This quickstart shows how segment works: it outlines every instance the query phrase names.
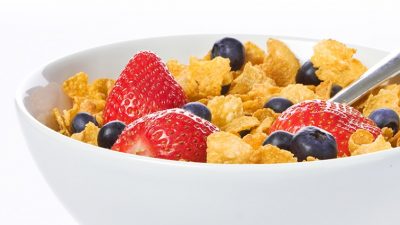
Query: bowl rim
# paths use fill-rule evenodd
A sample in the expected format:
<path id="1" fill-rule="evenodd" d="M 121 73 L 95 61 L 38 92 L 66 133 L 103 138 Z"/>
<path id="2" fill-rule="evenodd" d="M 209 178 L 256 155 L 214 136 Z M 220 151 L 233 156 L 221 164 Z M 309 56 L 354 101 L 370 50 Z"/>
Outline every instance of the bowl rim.
<path id="1" fill-rule="evenodd" d="M 138 41 L 152 40 L 169 38 L 173 39 L 178 38 L 182 38 L 220 36 L 234 36 L 232 37 L 249 36 L 271 38 L 309 42 L 316 42 L 320 40 L 318 39 L 301 37 L 260 34 L 239 34 L 231 33 L 227 34 L 223 33 L 214 33 L 210 34 L 197 34 L 175 35 L 156 36 L 145 38 L 132 39 L 114 42 L 109 44 L 101 45 L 77 51 L 54 59 L 43 64 L 24 78 L 17 88 L 14 100 L 17 110 L 29 121 L 32 126 L 43 134 L 60 142 L 67 144 L 71 141 L 74 143 L 83 146 L 80 148 L 72 148 L 71 151 L 87 151 L 94 155 L 122 160 L 133 161 L 138 161 L 153 164 L 163 165 L 167 166 L 219 170 L 236 170 L 283 169 L 315 168 L 328 167 L 346 166 L 373 161 L 385 159 L 399 153 L 400 148 L 398 147 L 388 151 L 380 151 L 361 155 L 325 160 L 321 160 L 306 162 L 302 162 L 271 164 L 219 164 L 179 161 L 155 158 L 144 156 L 129 154 L 95 146 L 67 137 L 53 130 L 40 122 L 29 113 L 23 102 L 29 81 L 39 74 L 49 65 L 71 57 L 90 52 Z M 383 53 L 388 54 L 385 50 L 358 45 L 346 44 L 352 47 L 369 49 L 375 51 L 379 51 Z"/>

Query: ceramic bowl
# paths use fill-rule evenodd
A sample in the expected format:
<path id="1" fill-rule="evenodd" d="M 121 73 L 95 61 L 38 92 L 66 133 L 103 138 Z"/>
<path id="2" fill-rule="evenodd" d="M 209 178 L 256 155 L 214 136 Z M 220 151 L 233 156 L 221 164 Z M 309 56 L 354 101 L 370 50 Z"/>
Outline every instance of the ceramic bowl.
<path id="1" fill-rule="evenodd" d="M 130 58 L 139 50 L 150 50 L 155 52 L 163 59 L 175 58 L 184 62 L 188 61 L 189 56 L 203 56 L 211 47 L 214 42 L 226 35 L 194 35 L 186 36 L 162 37 L 128 41 L 82 51 L 51 62 L 30 75 L 21 85 L 16 95 L 16 104 L 21 127 L 32 155 L 45 178 L 60 200 L 79 223 L 87 225 L 163 224 L 178 225 L 254 225 L 277 224 L 364 224 L 400 224 L 400 151 L 394 150 L 346 158 L 305 163 L 266 165 L 222 165 L 173 161 L 157 159 L 111 151 L 79 142 L 64 136 L 49 128 L 53 126 L 49 117 L 49 111 L 56 106 L 64 108 L 69 104 L 60 90 L 60 84 L 68 77 L 80 71 L 88 73 L 91 79 L 103 77 L 117 77 Z M 287 43 L 302 62 L 310 58 L 315 40 L 285 37 L 275 37 Z M 357 57 L 369 67 L 385 56 L 387 52 L 370 48 L 350 45 L 358 49 Z M 229 35 L 244 41 L 250 40 L 263 47 L 270 36 L 254 35 Z"/>

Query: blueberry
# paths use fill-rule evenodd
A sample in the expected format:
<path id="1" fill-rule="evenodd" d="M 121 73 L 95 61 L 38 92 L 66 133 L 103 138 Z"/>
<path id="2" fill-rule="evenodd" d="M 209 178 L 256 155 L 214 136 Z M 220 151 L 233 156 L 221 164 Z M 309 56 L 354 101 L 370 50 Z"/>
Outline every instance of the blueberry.
<path id="1" fill-rule="evenodd" d="M 244 64 L 245 56 L 245 52 L 244 47 L 241 42 L 233 38 L 227 37 L 224 38 L 214 43 L 213 47 L 211 51 L 211 57 L 212 59 L 218 56 L 220 56 L 224 58 L 229 58 L 230 62 L 231 70 L 239 70 L 242 66 Z"/>
<path id="2" fill-rule="evenodd" d="M 243 138 L 245 136 L 250 133 L 250 130 L 243 130 L 239 132 L 239 135 Z"/>
<path id="3" fill-rule="evenodd" d="M 266 139 L 263 144 L 264 145 L 270 144 L 278 147 L 281 149 L 283 149 L 291 151 L 290 147 L 291 141 L 292 143 L 293 136 L 291 133 L 284 131 L 279 130 L 270 134 Z"/>
<path id="4" fill-rule="evenodd" d="M 333 84 L 331 89 L 330 96 L 331 97 L 335 96 L 338 92 L 342 90 L 342 87 L 336 84 Z"/>
<path id="5" fill-rule="evenodd" d="M 231 84 L 226 85 L 222 86 L 221 91 L 221 95 L 223 95 L 227 94 L 230 88 Z"/>
<path id="6" fill-rule="evenodd" d="M 108 148 L 110 149 L 124 129 L 125 128 L 125 124 L 123 122 L 116 120 L 109 122 L 103 126 L 100 130 L 98 134 L 97 141 L 99 146 L 104 148 Z"/>
<path id="7" fill-rule="evenodd" d="M 265 103 L 264 108 L 269 108 L 276 112 L 277 113 L 281 113 L 294 104 L 286 98 L 279 97 L 275 97 L 270 99 Z"/>
<path id="8" fill-rule="evenodd" d="M 72 124 L 71 128 L 73 133 L 78 133 L 84 130 L 87 123 L 91 122 L 98 126 L 98 124 L 96 120 L 93 116 L 89 114 L 84 112 L 81 112 L 77 114 L 76 115 L 72 120 Z"/>
<path id="9" fill-rule="evenodd" d="M 296 77 L 296 83 L 300 83 L 306 85 L 319 85 L 321 82 L 316 75 L 316 68 L 314 68 L 312 62 L 310 61 L 306 61 L 298 71 Z"/>
<path id="10" fill-rule="evenodd" d="M 337 144 L 335 138 L 331 134 L 324 130 L 317 127 L 312 126 L 308 126 L 301 129 L 295 134 L 292 140 L 290 147 L 295 156 L 297 157 L 299 162 L 303 161 L 309 156 L 311 156 L 321 160 L 328 159 L 337 158 Z"/>
<path id="11" fill-rule="evenodd" d="M 211 121 L 211 113 L 209 109 L 203 104 L 198 102 L 190 102 L 186 104 L 182 107 L 185 110 L 190 112 L 206 120 Z"/>
<path id="12" fill-rule="evenodd" d="M 399 126 L 399 118 L 398 114 L 394 111 L 390 109 L 386 108 L 382 108 L 374 111 L 369 115 L 369 118 L 374 121 L 379 128 L 388 127 L 392 129 L 394 133 L 397 133 Z"/>

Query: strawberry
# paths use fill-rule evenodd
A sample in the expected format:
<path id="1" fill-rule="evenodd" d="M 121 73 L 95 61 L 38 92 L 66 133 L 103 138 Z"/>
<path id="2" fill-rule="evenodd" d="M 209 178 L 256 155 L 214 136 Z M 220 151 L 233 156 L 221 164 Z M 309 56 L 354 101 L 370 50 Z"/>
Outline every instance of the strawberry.
<path id="1" fill-rule="evenodd" d="M 111 149 L 122 152 L 165 159 L 190 161 L 201 162 L 206 162 L 206 144 L 207 136 L 219 129 L 209 122 L 184 110 L 175 108 L 156 112 L 145 116 L 128 125 L 119 137 Z"/>
<path id="2" fill-rule="evenodd" d="M 104 114 L 104 123 L 114 120 L 119 120 L 127 124 L 145 115 L 156 111 L 183 106 L 187 101 L 183 90 L 170 74 L 161 59 L 153 53 L 148 51 L 143 51 L 136 54 L 129 62 L 117 80 L 107 99 L 103 114 Z"/>
<path id="3" fill-rule="evenodd" d="M 360 112 L 353 108 L 344 104 L 319 100 L 308 100 L 292 106 L 283 112 L 271 126 L 269 132 L 271 133 L 278 130 L 283 130 L 294 134 L 300 129 L 306 126 L 315 126 L 330 132 L 335 137 L 338 147 L 338 156 L 349 156 L 348 143 L 351 134 L 355 132 L 358 129 L 363 129 L 369 131 L 376 138 L 381 132 L 380 128 L 377 127 L 373 121 L 363 116 Z"/>

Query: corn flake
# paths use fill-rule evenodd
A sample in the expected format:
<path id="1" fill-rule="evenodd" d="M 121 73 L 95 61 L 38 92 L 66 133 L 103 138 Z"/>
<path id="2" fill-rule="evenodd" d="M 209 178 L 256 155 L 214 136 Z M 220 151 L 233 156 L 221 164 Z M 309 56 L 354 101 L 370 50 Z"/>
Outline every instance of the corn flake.
<path id="1" fill-rule="evenodd" d="M 230 84 L 233 78 L 230 72 L 231 69 L 229 64 L 229 60 L 221 57 L 217 57 L 209 61 L 204 61 L 191 57 L 189 65 L 189 70 L 191 74 L 191 78 L 195 80 L 198 85 L 199 97 L 202 98 L 209 96 L 219 96 L 221 92 L 221 88 L 223 85 Z"/>
<path id="2" fill-rule="evenodd" d="M 283 97 L 289 100 L 294 104 L 301 102 L 306 100 L 319 99 L 319 96 L 317 95 L 311 90 L 308 87 L 301 84 L 291 84 L 283 88 L 279 94 L 280 97 Z"/>
<path id="3" fill-rule="evenodd" d="M 209 60 L 211 60 L 211 51 L 208 51 L 207 53 L 202 59 L 206 61 Z"/>
<path id="4" fill-rule="evenodd" d="M 72 107 L 69 109 L 63 110 L 61 115 L 59 110 L 53 112 L 59 125 L 59 132 L 69 136 L 71 133 L 71 124 L 73 119 L 77 113 L 81 112 L 85 112 L 90 114 L 94 116 L 99 124 L 99 126 L 103 124 L 102 112 L 105 106 L 106 100 L 108 95 L 112 89 L 115 83 L 115 81 L 111 79 L 99 79 L 95 80 L 92 84 L 88 84 L 88 75 L 82 72 L 76 74 L 68 79 L 62 84 L 64 93 L 72 99 Z M 63 123 L 61 124 L 61 120 Z"/>
<path id="5" fill-rule="evenodd" d="M 175 78 L 179 76 L 182 72 L 183 70 L 187 69 L 187 66 L 179 63 L 178 60 L 174 59 L 171 59 L 167 61 L 166 65 L 168 69 L 168 70 Z"/>
<path id="6" fill-rule="evenodd" d="M 96 79 L 92 84 L 88 86 L 88 96 L 92 99 L 106 100 L 107 97 L 110 92 L 114 86 L 115 82 L 114 80 L 110 79 Z"/>
<path id="7" fill-rule="evenodd" d="M 392 86 L 387 87 L 389 88 L 382 89 L 375 95 L 371 94 L 368 98 L 364 105 L 363 114 L 364 116 L 368 116 L 374 111 L 378 109 L 384 108 L 388 108 L 393 110 L 399 114 L 400 114 L 399 100 L 400 86 L 400 85 L 394 85 Z"/>
<path id="8" fill-rule="evenodd" d="M 290 152 L 285 150 L 279 149 L 278 147 L 271 145 L 267 145 L 259 147 L 256 151 L 255 150 L 251 159 L 251 160 L 261 164 L 269 164 L 282 163 L 286 163 L 297 162 L 297 158 Z"/>
<path id="9" fill-rule="evenodd" d="M 255 129 L 253 129 L 252 133 L 269 133 L 269 129 L 272 125 L 275 120 L 277 119 L 278 115 L 277 113 L 270 109 L 259 109 L 261 110 L 257 110 L 253 115 L 261 121 L 260 125 Z"/>
<path id="10" fill-rule="evenodd" d="M 266 56 L 262 65 L 264 70 L 268 76 L 275 80 L 276 84 L 280 86 L 284 86 L 295 83 L 295 77 L 300 66 L 299 61 L 293 53 L 288 47 L 287 45 L 280 41 L 275 39 L 269 39 L 267 42 L 268 51 L 268 55 Z"/>
<path id="11" fill-rule="evenodd" d="M 242 138 L 247 144 L 251 145 L 253 149 L 257 149 L 258 148 L 262 145 L 265 140 L 267 136 L 265 133 L 256 133 L 252 134 L 248 134 Z"/>
<path id="12" fill-rule="evenodd" d="M 383 137 L 384 137 L 386 141 L 389 141 L 394 135 L 393 130 L 391 128 L 385 127 L 381 129 L 381 133 Z"/>
<path id="13" fill-rule="evenodd" d="M 65 94 L 71 98 L 78 97 L 83 97 L 88 95 L 89 88 L 88 87 L 88 76 L 86 73 L 80 72 L 75 75 L 67 79 L 63 84 L 63 90 Z"/>
<path id="14" fill-rule="evenodd" d="M 267 118 L 271 117 L 276 118 L 277 116 L 277 115 L 272 109 L 268 108 L 262 108 L 257 110 L 251 115 L 254 117 L 255 117 L 260 121 L 262 121 L 266 119 Z"/>
<path id="15" fill-rule="evenodd" d="M 312 161 L 316 161 L 320 160 L 316 158 L 311 156 L 307 156 L 306 160 L 304 160 L 308 162 Z"/>
<path id="16" fill-rule="evenodd" d="M 254 117 L 250 116 L 242 116 L 237 118 L 236 118 L 222 128 L 223 131 L 229 132 L 234 134 L 238 134 L 240 131 L 249 130 L 254 127 L 258 126 L 260 123 L 258 119 Z"/>
<path id="17" fill-rule="evenodd" d="M 86 123 L 85 129 L 79 133 L 75 133 L 71 135 L 71 138 L 93 145 L 97 146 L 97 138 L 100 128 L 91 122 L 90 121 L 87 125 Z"/>
<path id="18" fill-rule="evenodd" d="M 195 101 L 201 98 L 202 98 L 199 94 L 199 86 L 195 79 L 192 78 L 192 75 L 188 69 L 184 69 L 180 74 L 179 76 L 175 77 L 175 79 L 180 86 L 181 86 L 184 91 L 185 95 L 187 96 L 190 101 Z"/>
<path id="19" fill-rule="evenodd" d="M 316 87 L 315 88 L 315 94 L 319 96 L 320 99 L 326 100 L 330 98 L 330 94 L 332 89 L 332 85 L 333 85 L 332 81 L 327 80 L 322 82 Z"/>
<path id="20" fill-rule="evenodd" d="M 249 163 L 253 152 L 252 146 L 245 142 L 239 137 L 233 134 L 226 132 L 220 131 L 222 132 L 216 132 L 212 134 L 207 137 L 207 163 L 213 163 L 236 164 L 240 164 Z"/>
<path id="21" fill-rule="evenodd" d="M 242 73 L 235 79 L 233 81 L 231 85 L 231 88 L 229 92 L 231 94 L 245 94 L 249 92 L 253 87 L 254 84 L 267 82 L 271 84 L 272 85 L 276 85 L 274 80 L 266 76 L 264 71 L 258 66 L 254 66 L 250 64 L 252 63 L 247 63 L 244 68 Z"/>
<path id="22" fill-rule="evenodd" d="M 353 155 L 357 155 L 369 153 L 384 150 L 389 149 L 391 148 L 391 144 L 385 140 L 385 138 L 381 135 L 378 136 L 375 141 L 373 135 L 369 132 L 365 130 L 359 129 L 354 133 L 350 136 L 349 143 L 349 150 L 352 156 Z"/>
<path id="23" fill-rule="evenodd" d="M 249 114 L 250 114 L 263 107 L 266 101 L 271 97 L 276 95 L 281 92 L 281 88 L 274 85 L 268 82 L 265 82 L 261 84 L 254 84 L 252 89 L 247 95 L 243 96 L 240 98 L 245 99 L 243 103 L 244 111 Z"/>
<path id="24" fill-rule="evenodd" d="M 249 41 L 244 44 L 245 52 L 245 56 L 246 62 L 251 62 L 252 65 L 255 65 L 262 64 L 264 60 L 265 56 L 265 52 L 255 44 Z"/>
<path id="25" fill-rule="evenodd" d="M 240 98 L 236 97 L 232 95 L 229 95 L 225 96 L 217 96 L 208 101 L 207 107 L 210 109 L 212 116 L 212 123 L 221 128 L 228 124 L 229 123 L 233 120 L 239 117 L 243 116 L 243 104 Z"/>
<path id="26" fill-rule="evenodd" d="M 318 43 L 314 48 L 314 54 L 311 58 L 311 62 L 313 63 L 314 67 L 318 68 L 316 72 L 317 77 L 322 81 L 326 81 L 328 80 L 335 84 L 345 87 L 361 76 L 367 69 L 361 62 L 353 58 L 354 53 L 355 54 L 356 50 L 352 48 L 349 48 L 344 44 L 334 40 L 324 40 Z"/>
<path id="27" fill-rule="evenodd" d="M 393 146 L 399 146 L 400 135 L 400 131 L 398 131 L 393 137 L 389 139 L 389 141 L 392 145 Z"/>
<path id="28" fill-rule="evenodd" d="M 64 135 L 69 136 L 70 136 L 70 133 L 65 123 L 64 119 L 61 114 L 59 109 L 58 108 L 54 108 L 52 111 L 56 120 L 56 121 L 58 125 L 59 130 L 58 132 Z"/>

